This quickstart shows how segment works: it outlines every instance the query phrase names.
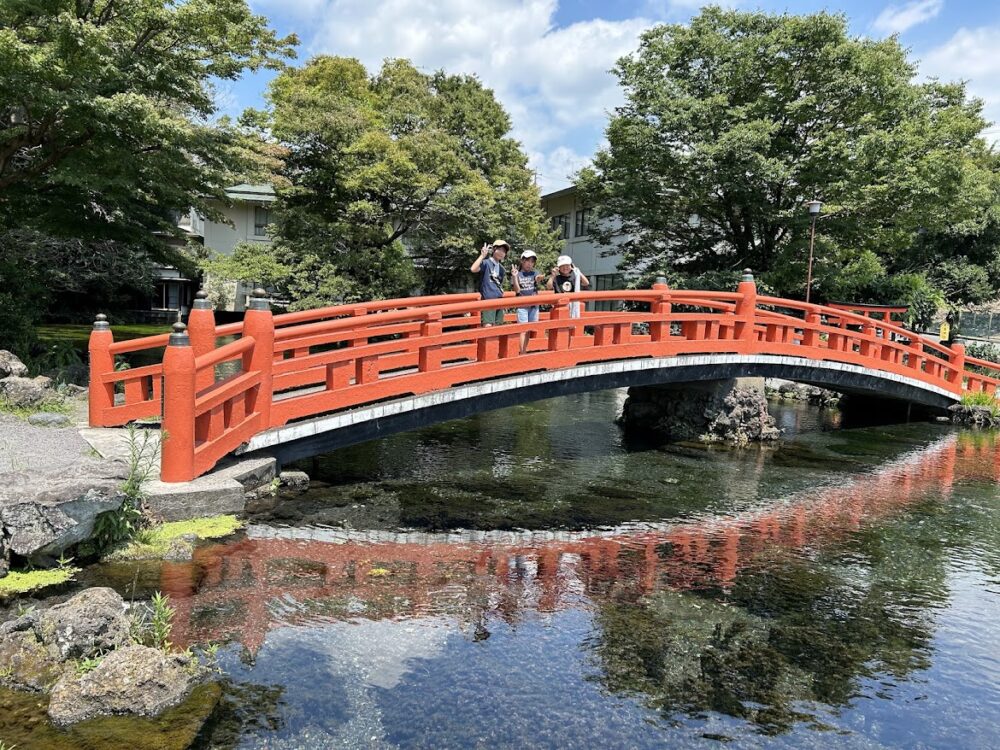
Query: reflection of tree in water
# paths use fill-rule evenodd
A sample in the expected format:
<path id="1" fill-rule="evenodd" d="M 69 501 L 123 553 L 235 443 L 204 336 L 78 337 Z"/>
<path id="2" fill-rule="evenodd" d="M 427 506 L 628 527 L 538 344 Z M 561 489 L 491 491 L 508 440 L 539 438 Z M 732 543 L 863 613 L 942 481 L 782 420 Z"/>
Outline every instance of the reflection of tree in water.
<path id="1" fill-rule="evenodd" d="M 898 679 L 929 666 L 933 622 L 928 611 L 944 598 L 947 545 L 941 543 L 939 529 L 911 517 L 854 536 L 838 549 L 825 551 L 814 559 L 786 556 L 763 559 L 741 572 L 728 592 L 688 593 L 661 591 L 645 598 L 619 597 L 597 602 L 595 635 L 588 643 L 601 670 L 597 678 L 612 692 L 641 696 L 666 719 L 712 711 L 750 721 L 766 734 L 788 731 L 796 721 L 813 720 L 803 702 L 816 701 L 835 707 L 846 706 L 859 692 L 862 680 L 887 673 Z"/>

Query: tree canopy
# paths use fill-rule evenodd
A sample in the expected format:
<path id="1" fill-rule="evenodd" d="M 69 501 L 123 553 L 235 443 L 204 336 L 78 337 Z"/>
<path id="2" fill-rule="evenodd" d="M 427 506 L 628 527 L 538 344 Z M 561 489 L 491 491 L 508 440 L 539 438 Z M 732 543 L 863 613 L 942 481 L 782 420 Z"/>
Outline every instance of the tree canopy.
<path id="1" fill-rule="evenodd" d="M 480 244 L 503 236 L 517 252 L 530 247 L 544 257 L 553 256 L 558 245 L 540 207 L 539 196 L 519 143 L 510 137 L 510 119 L 490 90 L 473 77 L 420 72 L 407 60 L 389 60 L 373 76 L 355 59 L 320 55 L 301 68 L 286 70 L 273 81 L 269 93 L 269 110 L 254 116 L 287 150 L 283 175 L 291 186 L 280 190 L 275 224 L 277 257 L 291 269 L 287 290 L 297 306 L 308 307 L 341 301 L 406 295 L 419 283 L 428 291 L 446 290 L 464 276 Z"/>
<path id="2" fill-rule="evenodd" d="M 294 38 L 278 39 L 263 16 L 252 15 L 245 0 L 188 0 L 180 4 L 163 0 L 8 0 L 0 6 L 0 219 L 5 223 L 70 237 L 146 241 L 151 230 L 175 230 L 169 211 L 193 206 L 210 215 L 209 198 L 220 198 L 232 174 L 245 165 L 237 130 L 208 121 L 215 112 L 216 83 L 237 78 L 244 70 L 278 66 L 281 57 L 290 55 Z"/>
<path id="3" fill-rule="evenodd" d="M 813 296 L 822 299 L 928 295 L 935 275 L 959 282 L 963 299 L 993 292 L 1000 282 L 996 269 L 997 243 L 977 247 L 974 259 L 964 254 L 970 237 L 979 236 L 995 221 L 998 187 L 996 164 L 980 134 L 985 126 L 980 101 L 967 98 L 963 83 L 916 82 L 916 68 L 895 37 L 881 40 L 850 37 L 842 14 L 781 15 L 707 8 L 688 25 L 661 25 L 644 32 L 638 52 L 619 60 L 615 70 L 626 96 L 606 127 L 608 144 L 579 176 L 583 194 L 597 209 L 602 240 L 617 232 L 632 236 L 624 248 L 631 269 L 665 271 L 678 283 L 707 274 L 722 274 L 733 283 L 739 269 L 751 266 L 770 288 L 789 295 L 804 295 L 809 235 L 808 201 L 816 197 L 826 203 L 816 226 L 816 261 Z M 981 266 L 974 279 L 956 280 L 955 269 L 971 262 Z"/>

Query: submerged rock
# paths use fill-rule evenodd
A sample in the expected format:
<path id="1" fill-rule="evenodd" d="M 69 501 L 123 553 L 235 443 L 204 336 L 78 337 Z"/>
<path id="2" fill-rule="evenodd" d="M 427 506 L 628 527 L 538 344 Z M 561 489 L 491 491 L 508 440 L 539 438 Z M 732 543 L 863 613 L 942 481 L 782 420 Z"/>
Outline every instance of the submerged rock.
<path id="1" fill-rule="evenodd" d="M 110 588 L 99 587 L 84 590 L 64 603 L 57 605 L 42 613 L 39 619 L 39 633 L 44 644 L 55 648 L 62 659 L 73 658 L 93 658 L 99 654 L 124 646 L 130 642 L 130 624 L 125 612 L 125 604 L 121 596 Z"/>
<path id="2" fill-rule="evenodd" d="M 96 668 L 81 676 L 67 672 L 53 689 L 47 713 L 54 723 L 64 726 L 99 716 L 116 715 L 154 716 L 182 702 L 204 675 L 204 670 L 192 659 L 180 654 L 168 654 L 156 649 L 139 645 L 132 645 L 117 650 L 104 657 Z"/>

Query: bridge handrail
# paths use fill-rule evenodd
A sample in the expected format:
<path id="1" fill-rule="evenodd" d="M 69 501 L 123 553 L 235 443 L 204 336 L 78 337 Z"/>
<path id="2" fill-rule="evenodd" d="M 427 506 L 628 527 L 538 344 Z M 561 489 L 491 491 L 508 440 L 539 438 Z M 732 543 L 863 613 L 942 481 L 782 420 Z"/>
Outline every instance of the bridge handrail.
<path id="1" fill-rule="evenodd" d="M 1000 365 L 966 356 L 963 345 L 946 346 L 895 324 L 843 309 L 758 294 L 752 277 L 745 277 L 735 292 L 671 289 L 659 284 L 650 289 L 603 290 L 482 300 L 475 294 L 434 296 L 339 306 L 273 316 L 261 291 L 256 291 L 243 323 L 216 327 L 211 308 L 202 297 L 191 312 L 188 330 L 144 340 L 167 345 L 163 363 L 120 374 L 112 369 L 115 352 L 142 350 L 144 341 L 114 342 L 106 322 L 97 322 L 91 340 L 92 425 L 109 425 L 156 413 L 164 393 L 164 481 L 183 481 L 199 474 L 256 433 L 294 420 L 399 396 L 436 391 L 466 382 L 600 361 L 708 353 L 767 354 L 860 365 L 909 378 L 958 396 L 969 391 L 998 392 Z M 480 311 L 544 307 L 538 322 L 481 327 Z M 624 308 L 572 316 L 576 303 L 621 302 Z M 238 358 L 241 371 L 216 383 L 215 366 Z M 125 404 L 114 404 L 114 387 L 125 388 Z M 216 347 L 219 336 L 240 333 L 238 340 Z"/>

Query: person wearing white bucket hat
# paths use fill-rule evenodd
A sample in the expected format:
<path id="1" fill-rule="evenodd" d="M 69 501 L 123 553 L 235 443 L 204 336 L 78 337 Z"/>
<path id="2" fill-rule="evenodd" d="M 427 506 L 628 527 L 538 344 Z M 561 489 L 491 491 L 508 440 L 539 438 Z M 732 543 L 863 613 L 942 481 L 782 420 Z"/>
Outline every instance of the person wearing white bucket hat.
<path id="1" fill-rule="evenodd" d="M 547 289 L 560 293 L 569 293 L 578 292 L 590 286 L 589 279 L 573 265 L 572 257 L 563 254 L 557 260 L 556 265 L 551 271 L 547 285 Z M 579 318 L 581 311 L 581 302 L 574 301 L 569 304 L 571 318 Z"/>
<path id="2" fill-rule="evenodd" d="M 526 250 L 521 253 L 519 264 L 512 274 L 512 289 L 518 297 L 537 295 L 541 275 L 535 269 L 537 254 L 530 250 Z M 516 307 L 517 323 L 538 322 L 539 305 L 521 306 Z M 521 353 L 526 352 L 529 334 L 524 332 L 521 336 Z"/>

